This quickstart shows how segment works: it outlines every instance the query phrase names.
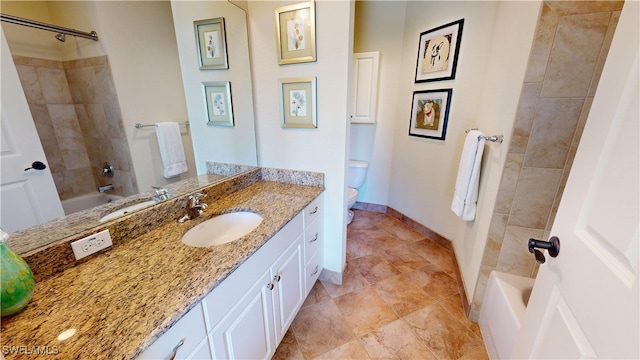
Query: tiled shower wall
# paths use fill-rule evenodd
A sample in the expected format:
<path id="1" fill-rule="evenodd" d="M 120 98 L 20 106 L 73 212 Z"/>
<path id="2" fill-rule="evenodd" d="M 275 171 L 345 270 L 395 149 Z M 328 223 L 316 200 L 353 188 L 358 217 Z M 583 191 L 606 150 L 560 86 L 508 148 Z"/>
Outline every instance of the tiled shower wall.
<path id="1" fill-rule="evenodd" d="M 61 200 L 88 193 L 97 191 L 98 186 L 113 184 L 116 188 L 108 193 L 127 196 L 137 193 L 137 185 L 126 138 L 121 119 L 121 113 L 107 56 L 96 57 L 64 62 L 18 56 L 13 56 L 23 88 Z M 102 167 L 105 162 L 109 162 L 115 169 L 114 178 L 102 177 Z"/>
<path id="2" fill-rule="evenodd" d="M 548 240 L 553 222 L 586 120 L 613 35 L 624 2 L 616 1 L 578 2 L 570 1 L 548 2 L 544 3 L 539 20 L 523 86 L 506 163 L 483 257 L 478 281 L 470 309 L 469 318 L 477 321 L 484 296 L 489 274 L 494 270 L 522 276 L 535 278 L 538 268 L 535 258 L 527 249 L 528 238 Z"/>

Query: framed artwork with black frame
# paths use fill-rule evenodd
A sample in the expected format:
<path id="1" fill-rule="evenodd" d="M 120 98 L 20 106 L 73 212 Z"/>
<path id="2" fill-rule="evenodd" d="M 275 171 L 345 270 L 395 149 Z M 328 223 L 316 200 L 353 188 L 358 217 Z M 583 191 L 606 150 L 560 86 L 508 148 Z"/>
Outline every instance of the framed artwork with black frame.
<path id="1" fill-rule="evenodd" d="M 439 89 L 437 90 L 432 90 L 414 91 L 413 96 L 409 134 L 410 136 L 414 136 L 434 139 L 439 140 L 445 140 L 446 131 L 452 94 L 452 89 Z"/>
<path id="2" fill-rule="evenodd" d="M 464 22 L 464 18 L 421 33 L 420 36 L 417 63 L 416 68 L 415 83 L 444 80 L 450 80 L 455 78 Z"/>

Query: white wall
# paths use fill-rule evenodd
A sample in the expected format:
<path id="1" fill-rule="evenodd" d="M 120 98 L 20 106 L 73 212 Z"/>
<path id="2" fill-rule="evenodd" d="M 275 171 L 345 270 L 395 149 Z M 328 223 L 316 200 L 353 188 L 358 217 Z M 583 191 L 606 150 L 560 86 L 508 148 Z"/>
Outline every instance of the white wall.
<path id="1" fill-rule="evenodd" d="M 206 173 L 206 161 L 213 161 L 246 165 L 257 165 L 251 77 L 249 60 L 246 15 L 244 11 L 226 1 L 171 1 L 183 80 L 183 85 L 186 98 L 195 152 L 195 160 L 198 174 Z M 222 17 L 225 21 L 229 70 L 200 70 L 193 21 Z M 208 119 L 202 82 L 230 81 L 231 85 L 233 116 L 235 120 L 235 127 L 226 127 L 206 125 Z"/>
<path id="2" fill-rule="evenodd" d="M 489 135 L 498 134 L 510 135 L 539 9 L 539 2 L 486 2 L 409 1 L 401 5 L 396 2 L 366 2 L 358 4 L 357 22 L 361 31 L 357 32 L 355 49 L 365 51 L 382 49 L 382 64 L 379 101 L 379 120 L 376 125 L 353 125 L 350 141 L 350 154 L 351 158 L 370 156 L 370 170 L 359 201 L 388 205 L 452 241 L 468 296 L 473 295 L 507 149 L 508 138 L 503 145 L 488 143 L 485 148 L 476 221 L 468 223 L 455 216 L 450 209 L 458 166 L 466 130 L 477 127 Z M 456 76 L 454 80 L 415 84 L 414 80 L 419 36 L 422 32 L 461 18 L 465 19 Z M 442 141 L 408 136 L 412 94 L 415 90 L 453 88 L 446 140 Z M 398 22 L 402 29 L 386 24 L 384 19 L 389 16 Z"/>
<path id="3" fill-rule="evenodd" d="M 316 1 L 316 17 L 317 61 L 312 63 L 285 65 L 279 66 L 277 62 L 274 8 L 299 2 L 295 1 L 251 1 L 248 5 L 249 32 L 254 93 L 255 113 L 259 161 L 259 166 L 323 172 L 325 176 L 324 211 L 325 269 L 340 273 L 345 263 L 346 245 L 346 206 L 345 202 L 346 186 L 345 182 L 348 130 L 347 121 L 350 58 L 352 53 L 353 13 L 353 3 L 345 1 L 321 1 Z M 318 129 L 284 129 L 280 127 L 280 117 L 278 83 L 278 78 L 317 76 L 318 112 Z"/>
<path id="4" fill-rule="evenodd" d="M 380 51 L 380 61 L 379 86 L 376 124 L 352 124 L 350 128 L 349 159 L 368 161 L 369 165 L 365 181 L 358 191 L 358 202 L 387 205 L 390 185 L 393 142 L 393 135 L 397 119 L 396 112 L 397 102 L 401 101 L 397 95 L 401 83 L 398 75 L 402 62 L 402 54 L 403 42 L 398 40 L 403 38 L 406 2 L 377 1 L 357 1 L 355 7 L 354 52 Z"/>

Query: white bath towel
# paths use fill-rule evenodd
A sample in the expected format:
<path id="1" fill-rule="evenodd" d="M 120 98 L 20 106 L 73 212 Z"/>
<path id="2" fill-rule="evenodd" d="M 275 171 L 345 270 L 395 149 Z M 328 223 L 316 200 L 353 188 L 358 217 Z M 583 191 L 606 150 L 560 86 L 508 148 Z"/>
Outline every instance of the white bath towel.
<path id="1" fill-rule="evenodd" d="M 473 221 L 475 218 L 482 156 L 485 142 L 484 134 L 477 130 L 471 130 L 466 136 L 462 154 L 459 165 L 454 194 L 451 208 L 454 213 L 466 221 Z"/>
<path id="2" fill-rule="evenodd" d="M 158 141 L 160 153 L 164 169 L 164 178 L 170 178 L 188 171 L 187 167 L 185 155 L 180 131 L 179 124 L 175 122 L 156 123 L 156 133 Z"/>

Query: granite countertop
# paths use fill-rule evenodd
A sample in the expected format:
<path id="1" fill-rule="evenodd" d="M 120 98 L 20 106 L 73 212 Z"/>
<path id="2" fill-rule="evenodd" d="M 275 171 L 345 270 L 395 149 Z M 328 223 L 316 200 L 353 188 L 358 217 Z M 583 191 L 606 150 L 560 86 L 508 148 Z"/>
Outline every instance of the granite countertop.
<path id="1" fill-rule="evenodd" d="M 324 190 L 322 186 L 309 186 L 261 180 L 214 201 L 206 201 L 209 206 L 201 217 L 181 224 L 171 218 L 159 226 L 142 232 L 137 236 L 114 241 L 114 246 L 103 252 L 89 256 L 87 260 L 37 282 L 34 296 L 25 310 L 13 316 L 2 318 L 2 352 L 7 360 L 38 352 L 62 359 L 83 358 L 133 359 L 185 314 Z M 237 241 L 208 248 L 196 248 L 183 245 L 181 236 L 190 228 L 212 216 L 238 210 L 248 210 L 261 214 L 264 220 L 254 231 Z M 59 340 L 71 333 L 69 339 Z"/>

